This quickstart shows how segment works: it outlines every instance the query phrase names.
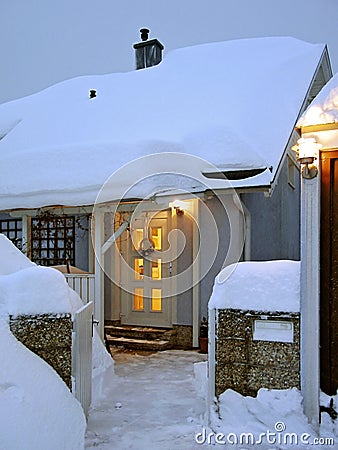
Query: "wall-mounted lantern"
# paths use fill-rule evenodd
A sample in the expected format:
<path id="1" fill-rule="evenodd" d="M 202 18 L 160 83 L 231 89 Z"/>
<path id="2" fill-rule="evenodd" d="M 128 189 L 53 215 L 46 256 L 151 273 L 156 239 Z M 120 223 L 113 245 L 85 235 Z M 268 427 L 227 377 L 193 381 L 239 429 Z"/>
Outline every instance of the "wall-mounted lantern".
<path id="1" fill-rule="evenodd" d="M 176 215 L 180 216 L 184 215 L 184 202 L 179 200 L 174 200 L 173 202 L 169 203 L 169 206 L 176 211 Z"/>
<path id="2" fill-rule="evenodd" d="M 319 149 L 323 146 L 317 143 L 314 138 L 301 138 L 297 141 L 297 145 L 293 146 L 292 149 L 296 152 L 297 156 L 297 161 L 301 164 L 302 168 L 302 176 L 307 179 L 311 179 L 317 176 L 318 172 Z"/>

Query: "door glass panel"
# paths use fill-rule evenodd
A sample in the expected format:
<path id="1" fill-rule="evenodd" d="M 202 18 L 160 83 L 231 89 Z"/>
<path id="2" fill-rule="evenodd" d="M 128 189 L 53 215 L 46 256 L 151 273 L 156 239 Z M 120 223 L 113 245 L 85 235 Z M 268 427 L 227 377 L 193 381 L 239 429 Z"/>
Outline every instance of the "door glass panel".
<path id="1" fill-rule="evenodd" d="M 156 260 L 158 261 L 152 261 L 152 265 L 151 272 L 152 279 L 161 280 L 162 276 L 161 269 L 162 269 L 161 264 L 161 259 Z"/>
<path id="2" fill-rule="evenodd" d="M 134 250 L 138 250 L 140 248 L 140 244 L 143 239 L 144 235 L 143 229 L 136 229 L 133 231 L 132 238 L 133 242 Z"/>
<path id="3" fill-rule="evenodd" d="M 133 309 L 137 311 L 143 311 L 144 309 L 144 301 L 143 292 L 143 288 L 135 288 L 134 291 L 134 307 Z"/>
<path id="4" fill-rule="evenodd" d="M 143 258 L 134 258 L 134 276 L 135 280 L 143 280 L 144 276 L 144 262 Z"/>
<path id="5" fill-rule="evenodd" d="M 162 302 L 161 293 L 161 289 L 152 289 L 151 309 L 153 311 L 161 311 L 162 309 Z"/>
<path id="6" fill-rule="evenodd" d="M 155 250 L 161 250 L 162 248 L 162 228 L 158 227 L 152 227 L 151 232 L 151 238 L 154 243 L 154 246 Z"/>

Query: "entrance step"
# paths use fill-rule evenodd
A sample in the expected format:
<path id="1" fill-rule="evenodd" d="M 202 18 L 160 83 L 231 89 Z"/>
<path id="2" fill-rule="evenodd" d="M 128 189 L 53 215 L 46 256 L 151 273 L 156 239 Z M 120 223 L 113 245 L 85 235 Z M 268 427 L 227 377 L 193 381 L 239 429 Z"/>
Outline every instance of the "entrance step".
<path id="1" fill-rule="evenodd" d="M 127 349 L 140 350 L 157 351 L 161 351 L 166 350 L 171 348 L 171 343 L 167 340 L 154 340 L 138 339 L 119 337 L 114 338 L 110 337 L 107 340 L 107 344 L 115 346 L 121 346 Z"/>
<path id="2" fill-rule="evenodd" d="M 105 328 L 106 341 L 108 346 L 120 346 L 128 349 L 156 351 L 166 350 L 173 347 L 176 331 L 171 329 L 165 329 L 149 327 L 123 326 L 117 326 L 107 325 Z"/>

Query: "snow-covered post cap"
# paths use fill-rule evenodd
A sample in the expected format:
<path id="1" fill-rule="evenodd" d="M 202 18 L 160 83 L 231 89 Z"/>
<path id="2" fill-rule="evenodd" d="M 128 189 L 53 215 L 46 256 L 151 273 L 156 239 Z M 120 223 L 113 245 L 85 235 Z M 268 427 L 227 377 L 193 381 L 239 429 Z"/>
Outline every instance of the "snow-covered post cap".
<path id="1" fill-rule="evenodd" d="M 55 269 L 39 266 L 32 262 L 18 249 L 14 245 L 8 238 L 0 233 L 0 252 L 1 256 L 0 265 L 0 304 L 2 312 L 15 316 L 20 315 L 59 314 L 66 314 L 71 313 L 70 294 L 70 289 L 63 275 Z"/>
<path id="2" fill-rule="evenodd" d="M 300 261 L 280 260 L 277 261 L 255 262 L 241 262 L 234 264 L 228 266 L 220 272 L 215 281 L 212 295 L 209 302 L 209 310 L 214 309 L 235 309 L 268 312 L 300 312 Z"/>

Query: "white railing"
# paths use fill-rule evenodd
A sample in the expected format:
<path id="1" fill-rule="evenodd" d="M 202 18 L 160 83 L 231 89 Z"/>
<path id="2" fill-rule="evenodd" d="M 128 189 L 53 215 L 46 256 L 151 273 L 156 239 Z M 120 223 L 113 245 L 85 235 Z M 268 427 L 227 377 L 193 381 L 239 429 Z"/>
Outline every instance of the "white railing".
<path id="1" fill-rule="evenodd" d="M 88 413 L 91 402 L 92 394 L 92 352 L 93 320 L 93 302 L 89 302 L 79 309 L 74 315 L 73 351 L 72 355 L 73 393 L 75 397 L 82 405 L 86 418 L 88 418 Z"/>
<path id="2" fill-rule="evenodd" d="M 68 284 L 72 289 L 76 291 L 82 300 L 85 304 L 89 302 L 94 300 L 95 288 L 95 274 L 68 274 L 64 274 Z"/>

